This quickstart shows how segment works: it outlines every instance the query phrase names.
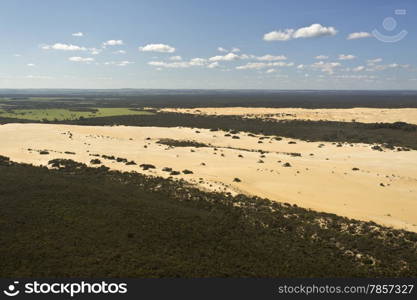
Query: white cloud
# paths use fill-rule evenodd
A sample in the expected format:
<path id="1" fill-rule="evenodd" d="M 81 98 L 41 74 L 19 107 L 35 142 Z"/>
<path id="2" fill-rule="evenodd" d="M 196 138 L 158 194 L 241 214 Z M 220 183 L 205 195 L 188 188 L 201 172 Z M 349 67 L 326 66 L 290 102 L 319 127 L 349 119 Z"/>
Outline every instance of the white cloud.
<path id="1" fill-rule="evenodd" d="M 407 69 L 411 67 L 409 64 L 405 64 L 391 63 L 393 64 L 380 65 L 376 65 L 372 67 L 367 69 L 367 71 L 383 71 L 389 69 Z"/>
<path id="2" fill-rule="evenodd" d="M 205 67 L 210 68 L 210 69 L 219 67 L 219 63 L 217 61 L 213 62 L 209 62 L 207 59 L 203 58 L 193 58 L 188 61 L 171 60 L 170 62 L 160 61 L 152 61 L 148 62 L 148 64 L 159 68 L 181 68 L 200 67 Z"/>
<path id="3" fill-rule="evenodd" d="M 357 39 L 366 38 L 372 37 L 372 34 L 367 32 L 353 32 L 355 33 L 350 33 L 347 38 L 349 40 Z"/>
<path id="4" fill-rule="evenodd" d="M 334 76 L 334 78 L 343 79 L 373 79 L 377 78 L 375 76 L 363 75 L 336 75 L 338 76 Z"/>
<path id="5" fill-rule="evenodd" d="M 382 62 L 382 58 L 377 58 L 373 59 L 367 60 L 367 63 L 369 66 L 374 65 L 380 62 Z"/>
<path id="6" fill-rule="evenodd" d="M 86 51 L 87 49 L 88 48 L 78 46 L 76 45 L 60 43 L 56 43 L 53 45 L 43 45 L 41 48 L 44 50 L 53 50 L 70 51 Z"/>
<path id="7" fill-rule="evenodd" d="M 124 50 L 118 50 L 113 52 L 115 54 L 126 54 L 126 51 Z"/>
<path id="8" fill-rule="evenodd" d="M 319 55 L 315 57 L 315 59 L 320 60 L 325 60 L 329 58 L 329 56 L 323 55 Z"/>
<path id="9" fill-rule="evenodd" d="M 181 61 L 182 59 L 182 57 L 180 56 L 171 56 L 169 59 L 173 61 Z"/>
<path id="10" fill-rule="evenodd" d="M 72 36 L 78 37 L 82 37 L 85 35 L 81 32 L 75 32 L 77 33 L 72 33 Z"/>
<path id="11" fill-rule="evenodd" d="M 189 61 L 190 66 L 202 66 L 206 64 L 207 60 L 202 58 L 194 58 Z"/>
<path id="12" fill-rule="evenodd" d="M 356 58 L 356 56 L 350 54 L 344 55 L 346 54 L 340 54 L 338 57 L 339 60 L 351 60 Z"/>
<path id="13" fill-rule="evenodd" d="M 95 48 L 92 48 L 88 49 L 92 55 L 97 55 L 101 53 L 103 51 L 100 49 Z"/>
<path id="14" fill-rule="evenodd" d="M 314 63 L 311 65 L 313 68 L 318 69 L 329 74 L 333 74 L 334 73 L 334 69 L 341 66 L 341 64 L 337 62 L 328 62 L 320 61 L 315 63 Z"/>
<path id="15" fill-rule="evenodd" d="M 74 62 L 93 62 L 94 60 L 94 58 L 84 57 L 71 57 L 67 60 Z"/>
<path id="16" fill-rule="evenodd" d="M 114 65 L 123 67 L 131 64 L 134 64 L 134 62 L 128 61 L 124 60 L 126 61 L 113 61 L 105 62 L 104 65 Z"/>
<path id="17" fill-rule="evenodd" d="M 207 68 L 209 68 L 211 69 L 219 67 L 219 63 L 218 62 L 214 62 L 209 64 L 208 63 Z"/>
<path id="18" fill-rule="evenodd" d="M 256 70 L 265 68 L 270 67 L 287 67 L 295 65 L 293 64 L 295 63 L 277 62 L 271 62 L 267 63 L 263 62 L 251 62 L 244 65 L 238 66 L 236 68 L 237 70 L 256 69 Z"/>
<path id="19" fill-rule="evenodd" d="M 149 65 L 158 67 L 169 68 L 186 68 L 190 67 L 190 64 L 187 62 L 171 62 L 155 61 L 151 61 L 147 63 L 149 64 Z"/>
<path id="20" fill-rule="evenodd" d="M 332 36 L 337 34 L 337 30 L 333 27 L 326 27 L 320 24 L 313 24 L 309 26 L 296 29 L 289 29 L 274 31 L 265 34 L 263 38 L 266 41 L 286 41 L 291 39 L 306 38 L 310 38 L 324 36 Z"/>
<path id="21" fill-rule="evenodd" d="M 36 65 L 32 63 L 28 63 L 27 66 L 30 67 L 34 67 Z"/>
<path id="22" fill-rule="evenodd" d="M 228 50 L 222 47 L 218 47 L 217 50 L 220 52 L 232 52 L 234 53 L 242 51 L 238 48 L 234 47 L 230 50 Z"/>
<path id="23" fill-rule="evenodd" d="M 148 44 L 142 47 L 139 47 L 139 51 L 146 52 L 154 52 L 167 53 L 171 53 L 175 52 L 176 49 L 175 48 L 165 44 Z"/>
<path id="24" fill-rule="evenodd" d="M 266 70 L 266 73 L 269 73 L 267 74 L 272 73 L 276 72 L 276 70 L 271 68 L 271 69 Z"/>
<path id="25" fill-rule="evenodd" d="M 15 57 L 21 57 L 23 55 L 17 54 L 12 55 Z"/>
<path id="26" fill-rule="evenodd" d="M 241 58 L 245 58 L 248 56 L 244 55 L 240 56 L 234 53 L 229 53 L 225 55 L 220 55 L 214 56 L 208 59 L 213 62 L 218 61 L 231 61 L 236 60 Z"/>
<path id="27" fill-rule="evenodd" d="M 102 44 L 105 46 L 111 46 L 124 45 L 123 41 L 121 40 L 109 40 L 105 42 Z"/>
<path id="28" fill-rule="evenodd" d="M 325 27 L 320 24 L 313 24 L 309 26 L 297 29 L 293 34 L 293 38 L 310 38 L 315 37 L 326 36 L 330 35 L 331 36 L 336 35 L 337 31 L 334 27 Z"/>
<path id="29" fill-rule="evenodd" d="M 267 54 L 267 55 L 257 57 L 257 60 L 264 61 L 271 61 L 282 60 L 286 60 L 287 58 L 287 57 L 283 55 L 275 56 Z"/>
<path id="30" fill-rule="evenodd" d="M 353 68 L 353 71 L 356 72 L 360 72 L 365 70 L 365 67 L 363 66 L 360 66 Z"/>
<path id="31" fill-rule="evenodd" d="M 296 68 L 300 70 L 304 69 L 305 67 L 305 65 L 301 64 L 299 64 L 299 66 L 298 64 Z"/>
<path id="32" fill-rule="evenodd" d="M 286 41 L 291 39 L 294 32 L 294 29 L 286 29 L 284 30 L 274 31 L 264 34 L 264 35 L 263 39 L 266 41 Z"/>

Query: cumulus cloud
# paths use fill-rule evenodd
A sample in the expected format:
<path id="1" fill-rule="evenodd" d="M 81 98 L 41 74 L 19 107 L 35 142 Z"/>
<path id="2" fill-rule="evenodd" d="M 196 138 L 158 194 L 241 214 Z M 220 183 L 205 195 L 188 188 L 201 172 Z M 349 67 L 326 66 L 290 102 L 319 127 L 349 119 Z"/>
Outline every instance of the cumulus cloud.
<path id="1" fill-rule="evenodd" d="M 407 69 L 411 67 L 411 65 L 407 64 L 403 64 L 394 63 L 390 64 L 383 65 L 379 65 L 371 66 L 373 67 L 367 69 L 367 71 L 383 71 L 389 69 Z"/>
<path id="2" fill-rule="evenodd" d="M 100 49 L 95 48 L 92 48 L 88 49 L 92 55 L 97 55 L 101 53 L 103 51 Z"/>
<path id="3" fill-rule="evenodd" d="M 83 37 L 84 35 L 84 33 L 80 32 L 75 32 L 77 33 L 72 33 L 72 36 L 77 37 Z"/>
<path id="4" fill-rule="evenodd" d="M 350 33 L 347 37 L 348 40 L 359 39 L 363 38 L 367 38 L 372 37 L 372 34 L 368 32 L 352 32 L 354 33 Z"/>
<path id="5" fill-rule="evenodd" d="M 173 56 L 169 57 L 170 60 L 175 61 L 181 61 L 182 59 L 182 57 L 180 56 Z"/>
<path id="6" fill-rule="evenodd" d="M 126 54 L 126 51 L 124 50 L 118 50 L 113 52 L 115 54 Z"/>
<path id="7" fill-rule="evenodd" d="M 310 66 L 323 72 L 325 72 L 329 74 L 333 74 L 334 73 L 334 69 L 341 66 L 341 64 L 337 62 L 328 62 L 321 61 L 314 63 Z"/>
<path id="8" fill-rule="evenodd" d="M 134 63 L 134 62 L 129 61 L 125 60 L 126 61 L 113 61 L 105 62 L 104 65 L 114 65 L 123 67 Z"/>
<path id="9" fill-rule="evenodd" d="M 350 54 L 344 55 L 346 54 L 340 54 L 338 57 L 339 60 L 351 60 L 356 58 L 356 56 Z"/>
<path id="10" fill-rule="evenodd" d="M 352 71 L 356 72 L 360 72 L 365 70 L 365 67 L 363 66 L 358 66 L 352 69 L 354 70 Z"/>
<path id="11" fill-rule="evenodd" d="M 187 62 L 173 62 L 155 61 L 152 61 L 148 62 L 149 65 L 164 68 L 189 68 L 190 66 L 191 65 Z"/>
<path id="12" fill-rule="evenodd" d="M 171 53 L 175 52 L 176 49 L 175 48 L 165 44 L 147 44 L 147 45 L 140 47 L 139 46 L 139 51 L 146 52 L 154 52 L 167 53 Z"/>
<path id="13" fill-rule="evenodd" d="M 44 50 L 53 50 L 70 51 L 86 51 L 87 49 L 88 48 L 78 46 L 76 45 L 60 43 L 56 43 L 52 45 L 44 45 L 40 47 Z"/>
<path id="14" fill-rule="evenodd" d="M 203 58 L 194 58 L 189 61 L 190 66 L 202 66 L 206 64 L 207 60 Z"/>
<path id="15" fill-rule="evenodd" d="M 208 60 L 204 58 L 200 58 L 196 57 L 198 58 L 193 58 L 188 61 L 175 60 L 169 59 L 172 60 L 168 62 L 164 61 L 152 61 L 148 62 L 148 64 L 159 68 L 181 68 L 200 67 L 206 67 L 211 69 L 214 68 L 219 67 L 219 63 L 217 61 L 213 62 L 211 62 Z"/>
<path id="16" fill-rule="evenodd" d="M 209 64 L 208 63 L 207 68 L 209 68 L 211 69 L 219 67 L 219 63 L 218 62 L 214 62 Z"/>
<path id="17" fill-rule="evenodd" d="M 329 56 L 323 55 L 319 55 L 315 57 L 315 59 L 320 60 L 325 60 L 329 58 Z"/>
<path id="18" fill-rule="evenodd" d="M 105 42 L 104 41 L 103 46 L 113 46 L 124 45 L 124 42 L 121 40 L 109 40 Z"/>
<path id="19" fill-rule="evenodd" d="M 77 57 L 72 57 L 68 58 L 69 61 L 76 62 L 93 62 L 94 60 L 94 58 L 86 57 L 81 57 L 75 56 Z"/>
<path id="20" fill-rule="evenodd" d="M 36 65 L 32 63 L 28 63 L 27 66 L 30 67 L 34 67 Z"/>
<path id="21" fill-rule="evenodd" d="M 326 27 L 320 24 L 313 24 L 309 26 L 296 29 L 289 29 L 274 31 L 264 34 L 263 40 L 268 41 L 287 41 L 291 39 L 306 38 L 311 38 L 325 36 L 332 36 L 337 34 L 337 30 L 333 27 Z"/>
<path id="22" fill-rule="evenodd" d="M 276 70 L 271 68 L 271 69 L 266 70 L 266 73 L 269 73 L 267 74 L 272 73 L 276 72 Z"/>
<path id="23" fill-rule="evenodd" d="M 234 47 L 230 50 L 228 50 L 222 47 L 218 47 L 217 50 L 220 52 L 229 52 L 236 53 L 242 51 L 238 48 L 236 47 Z"/>
<path id="24" fill-rule="evenodd" d="M 214 56 L 209 58 L 209 60 L 213 62 L 218 61 L 231 61 L 239 59 L 243 59 L 247 58 L 247 55 L 241 55 L 241 56 L 234 53 L 229 53 L 225 55 L 220 55 Z"/>
<path id="25" fill-rule="evenodd" d="M 270 67 L 287 67 L 295 65 L 293 64 L 295 63 L 277 62 L 271 62 L 267 63 L 263 62 L 251 62 L 244 65 L 238 66 L 235 68 L 238 70 L 244 70 L 253 69 L 257 70 Z"/>
<path id="26" fill-rule="evenodd" d="M 267 54 L 267 55 L 257 57 L 256 59 L 262 61 L 269 61 L 286 60 L 287 58 L 287 57 L 283 55 L 275 56 Z"/>
<path id="27" fill-rule="evenodd" d="M 284 30 L 274 31 L 264 34 L 264 35 L 263 39 L 266 41 L 286 41 L 292 39 L 293 33 L 294 33 L 294 29 L 286 29 Z"/>
<path id="28" fill-rule="evenodd" d="M 373 79 L 377 78 L 375 76 L 365 75 L 336 75 L 338 76 L 334 76 L 334 78 L 343 79 Z"/>
<path id="29" fill-rule="evenodd" d="M 370 66 L 374 65 L 378 63 L 382 62 L 382 58 L 377 58 L 373 59 L 367 60 L 367 64 Z"/>

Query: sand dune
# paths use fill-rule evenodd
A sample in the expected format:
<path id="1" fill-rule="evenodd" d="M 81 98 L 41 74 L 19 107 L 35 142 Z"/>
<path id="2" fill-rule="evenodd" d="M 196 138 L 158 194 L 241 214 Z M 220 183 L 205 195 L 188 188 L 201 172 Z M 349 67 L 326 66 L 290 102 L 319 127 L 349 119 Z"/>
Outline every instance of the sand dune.
<path id="1" fill-rule="evenodd" d="M 331 109 L 315 109 L 293 108 L 261 108 L 239 107 L 233 107 L 217 108 L 207 107 L 205 108 L 196 108 L 192 109 L 180 108 L 165 108 L 160 111 L 210 115 L 237 115 L 252 118 L 256 117 L 261 118 L 266 118 L 280 120 L 311 120 L 315 121 L 320 120 L 351 122 L 353 121 L 365 123 L 375 123 L 379 122 L 392 123 L 401 121 L 413 124 L 417 124 L 417 108 L 390 109 L 374 108 Z"/>
<path id="2" fill-rule="evenodd" d="M 370 145 L 360 144 L 338 146 L 332 143 L 308 142 L 284 138 L 280 141 L 265 137 L 260 141 L 260 136 L 254 137 L 244 133 L 237 134 L 241 139 L 233 139 L 221 131 L 213 132 L 203 129 L 182 128 L 136 127 L 117 126 L 113 127 L 104 127 L 38 124 L 8 124 L 0 126 L 0 155 L 9 156 L 13 161 L 44 165 L 53 158 L 68 158 L 89 164 L 93 154 L 110 155 L 135 161 L 138 165 L 130 165 L 100 158 L 104 165 L 117 170 L 142 172 L 146 174 L 166 177 L 170 174 L 161 170 L 166 166 L 178 171 L 186 169 L 191 170 L 193 174 L 173 176 L 183 178 L 203 189 L 217 190 L 256 195 L 279 201 L 362 220 L 371 220 L 381 224 L 417 232 L 417 151 L 398 152 L 389 150 L 383 152 L 371 150 Z M 171 147 L 156 143 L 160 138 L 168 138 L 180 140 L 191 140 L 213 145 L 210 147 Z M 143 163 L 155 165 L 156 169 L 144 171 L 138 166 Z M 38 150 L 47 150 L 49 155 L 41 155 Z M 293 156 L 288 153 L 300 153 L 302 156 Z M 267 152 L 262 154 L 253 150 L 261 150 Z M 233 182 L 237 176 L 242 182 Z M 284 163 L 289 163 L 291 167 L 285 167 Z M 64 154 L 68 151 L 76 154 Z"/>

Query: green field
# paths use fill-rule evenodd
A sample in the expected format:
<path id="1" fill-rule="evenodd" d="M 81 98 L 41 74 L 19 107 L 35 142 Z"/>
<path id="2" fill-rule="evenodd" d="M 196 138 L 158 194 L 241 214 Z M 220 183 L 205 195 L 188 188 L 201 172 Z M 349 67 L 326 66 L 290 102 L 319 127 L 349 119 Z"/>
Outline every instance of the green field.
<path id="1" fill-rule="evenodd" d="M 91 108 L 90 107 L 91 111 L 78 111 L 67 109 L 19 109 L 11 110 L 7 111 L 3 109 L 0 109 L 0 117 L 10 118 L 39 121 L 45 120 L 50 121 L 76 120 L 80 118 L 85 118 L 106 117 L 128 115 L 149 115 L 153 114 L 152 112 L 137 110 L 132 110 L 128 108 Z"/>

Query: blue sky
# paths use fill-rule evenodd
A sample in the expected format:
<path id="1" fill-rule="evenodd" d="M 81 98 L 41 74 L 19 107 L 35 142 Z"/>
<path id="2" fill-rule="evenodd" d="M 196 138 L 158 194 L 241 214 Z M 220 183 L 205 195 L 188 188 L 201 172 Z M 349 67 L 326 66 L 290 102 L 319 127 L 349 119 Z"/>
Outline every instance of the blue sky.
<path id="1" fill-rule="evenodd" d="M 335 1 L 331 0 L 311 1 L 261 1 L 214 1 L 180 0 L 174 1 L 82 0 L 1 0 L 0 8 L 0 88 L 151 88 L 264 89 L 417 89 L 417 1 L 393 1 L 375 0 L 361 1 Z"/>

